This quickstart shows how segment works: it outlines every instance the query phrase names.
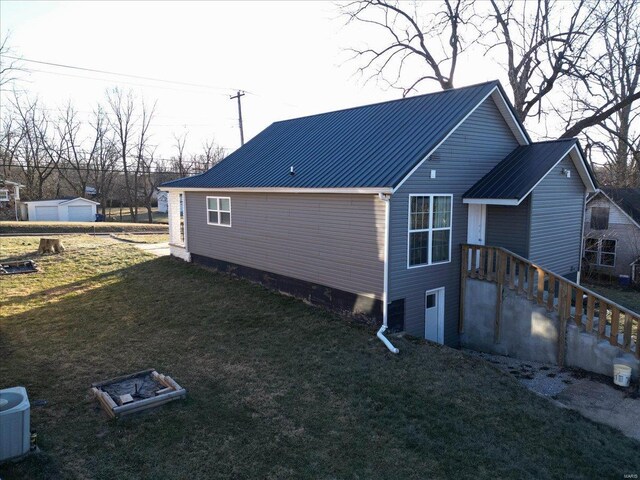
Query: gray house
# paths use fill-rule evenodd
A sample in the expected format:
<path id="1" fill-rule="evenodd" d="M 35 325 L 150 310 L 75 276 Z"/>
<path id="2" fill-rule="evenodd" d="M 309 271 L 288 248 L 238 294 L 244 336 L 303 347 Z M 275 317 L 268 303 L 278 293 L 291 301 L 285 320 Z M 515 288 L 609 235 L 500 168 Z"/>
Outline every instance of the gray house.
<path id="1" fill-rule="evenodd" d="M 213 168 L 202 174 L 166 183 L 162 188 L 168 191 L 171 253 L 183 259 L 216 267 L 333 308 L 380 319 L 383 323 L 380 335 L 388 327 L 452 346 L 458 344 L 458 328 L 461 260 L 462 243 L 501 245 L 564 276 L 576 278 L 580 267 L 584 204 L 587 192 L 595 191 L 594 179 L 575 139 L 533 144 L 523 125 L 517 119 L 501 85 L 495 81 L 473 86 L 274 123 Z M 184 197 L 184 229 L 180 230 L 179 204 Z"/>
<path id="2" fill-rule="evenodd" d="M 640 189 L 636 188 L 617 189 L 603 188 L 588 198 L 585 214 L 585 223 L 584 258 L 589 266 L 590 270 L 615 276 L 623 275 L 631 277 L 635 282 L 640 283 Z"/>

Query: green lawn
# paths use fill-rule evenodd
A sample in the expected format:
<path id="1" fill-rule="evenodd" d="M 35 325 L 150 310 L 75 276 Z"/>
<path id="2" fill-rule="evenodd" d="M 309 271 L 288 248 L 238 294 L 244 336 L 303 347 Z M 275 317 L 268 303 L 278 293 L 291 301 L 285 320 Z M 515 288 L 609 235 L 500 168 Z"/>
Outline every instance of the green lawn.
<path id="1" fill-rule="evenodd" d="M 592 423 L 573 411 L 556 408 L 492 366 L 451 349 L 402 338 L 393 338 L 402 353 L 393 356 L 374 336 L 375 331 L 257 286 L 166 257 L 153 257 L 128 244 L 87 236 L 65 237 L 66 253 L 38 259 L 42 273 L 0 278 L 0 387 L 25 385 L 32 400 L 45 399 L 48 405 L 32 408 L 32 428 L 37 431 L 41 453 L 20 463 L 0 465 L 0 478 L 196 479 L 227 478 L 399 479 L 404 478 L 616 478 L 640 473 L 639 443 L 606 426 Z M 188 398 L 124 420 L 108 420 L 87 392 L 92 382 L 148 368 L 168 374 L 188 390 Z M 0 257 L 32 256 L 38 239 L 24 237 L 0 240 Z"/>
<path id="2" fill-rule="evenodd" d="M 60 222 L 0 221 L 0 234 L 10 234 L 45 233 L 84 233 L 107 232 L 168 232 L 168 225 L 158 224 L 103 222 Z"/>

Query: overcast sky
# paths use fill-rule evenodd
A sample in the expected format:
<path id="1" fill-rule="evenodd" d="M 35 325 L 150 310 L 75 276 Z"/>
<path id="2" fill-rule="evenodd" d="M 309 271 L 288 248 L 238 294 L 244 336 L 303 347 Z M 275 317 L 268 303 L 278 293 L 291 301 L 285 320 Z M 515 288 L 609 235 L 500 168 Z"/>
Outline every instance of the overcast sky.
<path id="1" fill-rule="evenodd" d="M 31 70 L 15 87 L 37 96 L 49 108 L 57 108 L 70 100 L 86 116 L 105 96 L 105 90 L 116 85 L 133 91 L 150 103 L 158 100 L 153 140 L 164 156 L 171 155 L 172 133 L 189 132 L 188 151 L 196 152 L 204 139 L 214 135 L 219 144 L 231 150 L 239 146 L 236 102 L 228 98 L 237 88 L 249 92 L 242 100 L 245 134 L 247 140 L 274 121 L 398 98 L 402 94 L 371 82 L 365 85 L 363 79 L 354 74 L 358 64 L 348 61 L 347 47 L 364 44 L 371 33 L 360 26 L 344 27 L 344 19 L 339 17 L 337 8 L 332 2 L 78 2 L 33 2 L 2 0 L 0 4 L 0 28 L 3 38 L 8 32 L 14 52 L 27 59 L 209 86 L 203 88 L 121 77 L 28 63 L 23 64 Z M 503 77 L 503 71 L 489 59 L 473 58 L 465 61 L 457 74 L 456 85 L 460 86 Z M 437 85 L 423 85 L 421 93 L 438 90 Z M 3 102 L 7 101 L 8 92 L 0 92 Z"/>

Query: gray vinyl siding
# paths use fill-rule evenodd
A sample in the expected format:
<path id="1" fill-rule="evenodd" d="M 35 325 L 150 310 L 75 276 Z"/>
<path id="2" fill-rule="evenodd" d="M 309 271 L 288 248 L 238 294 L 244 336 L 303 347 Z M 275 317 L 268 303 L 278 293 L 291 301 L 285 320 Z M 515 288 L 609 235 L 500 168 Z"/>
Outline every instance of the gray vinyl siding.
<path id="1" fill-rule="evenodd" d="M 640 228 L 634 224 L 632 220 L 620 210 L 618 206 L 610 202 L 606 197 L 600 195 L 588 203 L 585 210 L 584 233 L 585 238 L 596 238 L 616 240 L 616 249 L 615 266 L 611 267 L 605 266 L 594 266 L 593 268 L 605 273 L 620 275 L 631 275 L 631 263 L 640 257 Z M 608 229 L 604 230 L 592 230 L 590 225 L 591 217 L 591 209 L 594 207 L 605 207 L 609 208 L 609 222 Z"/>
<path id="2" fill-rule="evenodd" d="M 460 258 L 460 245 L 467 240 L 467 207 L 462 201 L 462 195 L 474 184 L 518 145 L 515 139 L 493 101 L 489 97 L 438 149 L 434 159 L 424 162 L 391 198 L 390 216 L 389 301 L 405 298 L 405 330 L 410 334 L 424 338 L 424 296 L 426 290 L 445 287 L 445 324 L 444 339 L 446 344 L 458 345 Z M 452 235 L 451 262 L 443 264 L 407 269 L 408 209 L 409 194 L 433 194 L 453 194 Z M 429 178 L 431 169 L 436 170 L 436 179 Z"/>
<path id="3" fill-rule="evenodd" d="M 186 192 L 187 248 L 191 253 L 274 273 L 370 297 L 383 299 L 385 204 L 376 195 L 241 193 L 211 193 Z M 232 227 L 226 227 L 207 224 L 206 196 L 231 197 Z"/>
<path id="4" fill-rule="evenodd" d="M 568 155 L 553 168 L 535 188 L 531 194 L 531 218 L 529 259 L 554 273 L 564 276 L 574 277 L 580 267 L 584 201 L 587 190 Z M 564 167 L 571 171 L 571 177 L 567 178 L 561 172 Z"/>
<path id="5" fill-rule="evenodd" d="M 502 247 L 524 257 L 528 257 L 529 247 L 530 203 L 530 195 L 519 206 L 510 206 L 488 205 L 487 210 L 486 232 L 485 241 L 486 245 Z"/>

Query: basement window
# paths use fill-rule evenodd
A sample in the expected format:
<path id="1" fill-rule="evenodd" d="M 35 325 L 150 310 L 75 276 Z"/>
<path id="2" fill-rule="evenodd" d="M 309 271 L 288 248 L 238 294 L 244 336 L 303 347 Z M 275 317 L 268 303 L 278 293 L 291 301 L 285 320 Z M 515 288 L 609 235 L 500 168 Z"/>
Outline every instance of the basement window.
<path id="1" fill-rule="evenodd" d="M 230 197 L 206 197 L 207 207 L 207 223 L 210 225 L 217 225 L 229 227 L 231 226 L 231 216 Z"/>
<path id="2" fill-rule="evenodd" d="M 585 242 L 585 257 L 589 264 L 598 266 L 611 267 L 615 267 L 616 247 L 616 240 L 609 239 L 587 238 Z"/>
<path id="3" fill-rule="evenodd" d="M 416 267 L 449 262 L 451 257 L 451 228 L 452 206 L 452 195 L 410 195 L 409 202 L 408 241 L 408 268 Z"/>

